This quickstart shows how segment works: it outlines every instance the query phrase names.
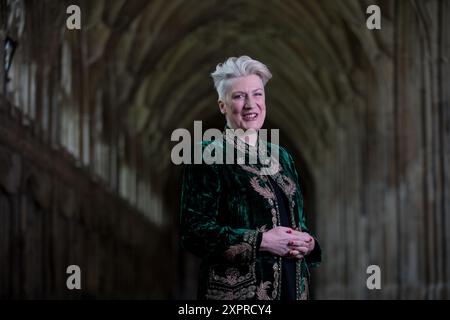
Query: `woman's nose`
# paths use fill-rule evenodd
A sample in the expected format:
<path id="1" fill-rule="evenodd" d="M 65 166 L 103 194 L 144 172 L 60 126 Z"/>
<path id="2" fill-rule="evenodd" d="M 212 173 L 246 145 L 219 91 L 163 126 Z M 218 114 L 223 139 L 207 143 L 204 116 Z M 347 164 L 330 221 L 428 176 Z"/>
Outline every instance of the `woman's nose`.
<path id="1" fill-rule="evenodd" d="M 245 99 L 244 104 L 244 108 L 250 108 L 252 107 L 252 103 L 250 99 L 251 98 L 247 96 Z"/>

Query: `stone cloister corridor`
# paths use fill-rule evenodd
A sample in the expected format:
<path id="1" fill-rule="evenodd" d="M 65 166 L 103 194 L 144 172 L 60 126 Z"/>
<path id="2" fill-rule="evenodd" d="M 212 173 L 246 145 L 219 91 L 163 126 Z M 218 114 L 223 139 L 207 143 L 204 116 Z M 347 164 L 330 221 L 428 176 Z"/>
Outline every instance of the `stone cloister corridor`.
<path id="1" fill-rule="evenodd" d="M 267 64 L 273 75 L 266 88 L 267 102 L 266 128 L 280 128 L 280 144 L 286 146 L 295 160 L 305 201 L 306 219 L 323 247 L 323 264 L 313 272 L 313 295 L 315 299 L 450 299 L 450 1 L 446 0 L 201 0 L 63 0 L 0 0 L 0 121 L 0 299 L 97 299 L 106 298 L 195 299 L 198 259 L 180 247 L 178 230 L 181 167 L 171 163 L 172 133 L 177 128 L 193 129 L 194 121 L 203 121 L 203 128 L 223 128 L 225 122 L 217 107 L 217 97 L 210 75 L 217 64 L 232 56 L 248 55 Z M 82 271 L 82 290 L 67 290 L 67 266 L 78 265 Z M 366 285 L 369 265 L 379 265 L 381 272 L 381 290 L 369 290 Z M 370 30 L 366 25 L 369 5 L 380 7 L 381 29 Z M 68 6 L 80 7 L 81 29 L 67 29 Z"/>

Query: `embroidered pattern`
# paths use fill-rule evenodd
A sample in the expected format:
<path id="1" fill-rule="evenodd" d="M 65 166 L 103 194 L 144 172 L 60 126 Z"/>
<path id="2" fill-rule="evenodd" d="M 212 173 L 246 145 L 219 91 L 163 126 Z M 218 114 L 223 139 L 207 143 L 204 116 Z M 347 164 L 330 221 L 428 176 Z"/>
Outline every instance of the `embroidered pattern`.
<path id="1" fill-rule="evenodd" d="M 247 243 L 252 246 L 252 250 L 248 251 L 245 252 L 249 254 L 246 254 L 243 258 L 248 260 L 246 261 L 253 261 L 256 254 L 256 247 L 257 237 L 259 233 L 257 230 L 252 231 L 246 232 L 243 237 L 243 241 Z"/>
<path id="2" fill-rule="evenodd" d="M 231 262 L 244 261 L 251 261 L 255 255 L 256 247 L 256 243 L 258 232 L 258 230 L 253 230 L 246 232 L 243 236 L 243 242 L 229 247 L 224 253 L 224 257 Z"/>
<path id="3" fill-rule="evenodd" d="M 267 199 L 271 199 L 274 200 L 276 196 L 275 195 L 270 188 L 267 188 L 260 186 L 259 182 L 257 177 L 253 177 L 250 179 L 250 183 L 254 190 L 260 194 L 262 196 Z"/>
<path id="4" fill-rule="evenodd" d="M 277 158 L 271 155 L 270 158 L 267 158 L 267 152 L 266 143 L 262 141 L 259 137 L 257 143 L 258 147 L 255 147 L 235 139 L 239 139 L 233 131 L 234 130 L 227 130 L 224 136 L 226 141 L 239 151 L 244 154 L 248 153 L 250 157 L 257 159 L 258 156 L 265 157 L 260 161 L 265 165 L 271 165 L 268 167 L 263 167 L 259 169 L 253 168 L 243 164 L 239 164 L 244 167 L 250 170 L 254 173 L 260 175 L 272 175 L 276 174 L 280 171 L 281 167 Z M 273 147 L 278 148 L 278 145 Z"/>
<path id="5" fill-rule="evenodd" d="M 242 243 L 237 245 L 232 246 L 227 250 L 225 251 L 224 256 L 225 258 L 231 262 L 235 262 L 237 260 L 237 256 L 240 255 L 242 256 L 242 260 L 249 256 L 250 251 L 251 253 L 252 247 L 250 244 L 246 243 Z"/>
<path id="6" fill-rule="evenodd" d="M 260 175 L 260 171 L 257 169 L 244 164 L 241 164 L 240 166 L 247 171 L 252 173 L 256 175 Z"/>
<path id="7" fill-rule="evenodd" d="M 251 299 L 255 297 L 256 291 L 255 263 L 249 264 L 249 270 L 242 276 L 238 268 L 232 267 L 226 269 L 223 277 L 216 274 L 214 267 L 211 267 L 210 271 L 210 275 L 206 298 L 216 300 Z"/>
<path id="8" fill-rule="evenodd" d="M 211 272 L 210 278 L 216 282 L 219 282 L 226 285 L 230 286 L 234 286 L 238 283 L 244 282 L 245 281 L 251 279 L 254 272 L 252 272 L 253 270 L 249 272 L 244 275 L 241 275 L 238 269 L 233 267 L 226 269 L 224 278 L 223 276 L 221 276 L 217 275 L 213 269 Z"/>
<path id="9" fill-rule="evenodd" d="M 270 281 L 263 282 L 261 282 L 261 283 L 258 287 L 256 293 L 258 300 L 271 300 L 267 293 L 267 291 L 269 288 L 271 284 Z"/>
<path id="10" fill-rule="evenodd" d="M 303 290 L 300 296 L 300 300 L 308 300 L 309 298 L 309 288 L 308 281 L 304 276 L 303 281 Z"/>
<path id="11" fill-rule="evenodd" d="M 297 260 L 296 265 L 296 299 L 299 300 L 301 295 L 300 280 L 301 282 L 301 265 L 302 261 L 301 260 Z"/>
<path id="12" fill-rule="evenodd" d="M 239 275 L 240 277 L 239 270 L 235 268 L 230 268 L 225 271 L 226 280 L 230 285 L 235 285 L 238 281 Z"/>
<path id="13" fill-rule="evenodd" d="M 251 285 L 247 287 L 245 287 L 234 293 L 232 290 L 224 290 L 212 289 L 208 289 L 207 292 L 206 298 L 208 299 L 219 300 L 231 300 L 235 299 L 240 300 L 251 299 L 255 297 L 257 287 L 255 285 Z"/>
<path id="14" fill-rule="evenodd" d="M 267 226 L 268 225 L 264 225 L 262 226 L 257 228 L 257 231 L 263 233 L 268 231 Z"/>
<path id="15" fill-rule="evenodd" d="M 206 298 L 223 300 L 232 299 L 254 299 L 256 292 L 256 276 L 255 272 L 256 264 L 255 256 L 257 239 L 259 232 L 258 230 L 251 230 L 244 233 L 241 243 L 232 246 L 224 253 L 225 257 L 231 260 L 236 260 L 239 256 L 239 262 L 245 261 L 251 263 L 239 265 L 241 269 L 231 266 L 224 271 L 220 272 L 215 269 L 221 265 L 211 266 L 209 272 L 209 280 Z M 242 267 L 248 267 L 248 270 L 242 270 Z M 216 274 L 216 271 L 221 274 Z"/>
<path id="16" fill-rule="evenodd" d="M 276 180 L 277 182 L 288 197 L 292 197 L 294 194 L 296 190 L 296 186 L 293 180 L 288 177 L 280 174 L 281 175 L 278 175 Z"/>

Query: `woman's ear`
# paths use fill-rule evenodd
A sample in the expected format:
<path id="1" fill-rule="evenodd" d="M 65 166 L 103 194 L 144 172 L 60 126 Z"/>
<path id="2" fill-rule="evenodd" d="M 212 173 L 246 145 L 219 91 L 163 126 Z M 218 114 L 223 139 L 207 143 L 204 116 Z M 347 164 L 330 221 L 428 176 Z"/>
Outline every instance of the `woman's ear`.
<path id="1" fill-rule="evenodd" d="M 226 113 L 226 106 L 224 102 L 220 100 L 218 100 L 218 102 L 219 108 L 221 113 L 225 115 Z"/>

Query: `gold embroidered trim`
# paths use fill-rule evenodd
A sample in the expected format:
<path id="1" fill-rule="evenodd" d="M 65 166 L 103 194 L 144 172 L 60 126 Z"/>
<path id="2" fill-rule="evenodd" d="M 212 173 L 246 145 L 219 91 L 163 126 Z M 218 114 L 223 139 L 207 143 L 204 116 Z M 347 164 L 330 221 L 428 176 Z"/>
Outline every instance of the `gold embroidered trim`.
<path id="1" fill-rule="evenodd" d="M 210 275 L 210 280 L 213 280 L 220 283 L 231 286 L 235 286 L 237 284 L 251 279 L 253 274 L 254 274 L 253 270 L 249 270 L 249 272 L 244 275 L 240 275 L 239 269 L 232 267 L 228 268 L 227 268 L 225 272 L 225 276 L 221 276 L 216 274 L 214 270 L 214 268 L 212 268 Z"/>
<path id="2" fill-rule="evenodd" d="M 307 278 L 304 277 L 303 280 L 303 288 L 302 292 L 300 296 L 300 300 L 308 300 L 309 298 L 309 284 Z"/>
<path id="3" fill-rule="evenodd" d="M 259 156 L 262 157 L 267 157 L 267 150 L 266 145 L 258 136 L 257 147 L 252 146 L 240 141 L 236 143 L 235 139 L 239 139 L 233 131 L 233 130 L 228 129 L 224 135 L 225 141 L 232 145 L 236 149 L 241 152 L 245 154 L 247 153 L 255 159 Z M 271 175 L 276 174 L 280 171 L 281 167 L 278 160 L 271 154 L 270 159 L 266 158 L 261 160 L 265 165 L 270 164 L 270 167 L 263 167 L 259 169 L 253 168 L 244 164 L 239 164 L 254 173 L 260 175 Z M 276 148 L 280 148 L 278 146 L 272 145 Z"/>
<path id="4" fill-rule="evenodd" d="M 257 231 L 263 233 L 268 231 L 267 226 L 268 225 L 264 225 L 260 227 L 257 227 Z"/>
<path id="5" fill-rule="evenodd" d="M 276 262 L 273 266 L 274 275 L 274 279 L 272 295 L 272 299 L 276 299 L 277 298 L 280 281 L 280 275 L 281 271 L 280 262 Z M 281 261 L 281 258 L 279 258 L 279 261 Z"/>
<path id="6" fill-rule="evenodd" d="M 243 258 L 248 255 L 247 253 L 252 250 L 252 246 L 250 244 L 246 243 L 242 243 L 237 245 L 232 246 L 227 250 L 225 251 L 224 256 L 225 258 L 231 262 L 235 262 L 236 259 L 238 255 L 242 255 Z"/>
<path id="7" fill-rule="evenodd" d="M 297 188 L 295 183 L 290 177 L 277 173 L 274 177 L 275 182 L 279 185 L 283 192 L 285 193 L 290 204 L 289 208 L 291 221 L 291 225 L 301 231 L 295 220 L 294 212 L 295 204 L 295 195 Z M 270 187 L 270 183 L 267 177 L 263 176 L 259 177 L 255 176 L 250 179 L 250 183 L 253 189 L 262 196 L 269 201 L 269 205 L 278 207 L 274 203 L 276 199 L 275 191 Z M 245 165 L 241 165 L 242 168 L 257 175 L 256 169 Z M 264 187 L 259 184 L 261 179 L 269 184 L 269 187 Z M 274 227 L 277 225 L 274 213 L 272 211 L 272 220 Z"/>
<path id="8" fill-rule="evenodd" d="M 261 280 L 261 282 L 257 289 L 256 293 L 258 300 L 270 300 L 272 299 L 268 296 L 267 291 L 269 288 L 271 284 L 271 282 L 270 281 L 262 282 Z"/>
<path id="9" fill-rule="evenodd" d="M 279 174 L 281 175 L 277 175 L 276 181 L 280 186 L 281 188 L 285 193 L 288 197 L 288 199 L 292 197 L 297 189 L 295 184 L 294 181 L 287 176 L 283 175 Z"/>
<path id="10" fill-rule="evenodd" d="M 243 242 L 239 244 L 231 246 L 224 252 L 224 257 L 231 262 L 237 262 L 250 261 L 254 259 L 256 252 L 256 242 L 259 231 L 257 230 L 251 230 L 243 234 Z"/>
<path id="11" fill-rule="evenodd" d="M 267 199 L 272 199 L 273 201 L 276 197 L 275 195 L 270 188 L 263 187 L 259 184 L 259 180 L 257 177 L 253 177 L 250 179 L 250 183 L 254 190 L 257 192 L 262 196 Z"/>
<path id="12" fill-rule="evenodd" d="M 255 262 L 249 265 L 249 271 L 242 276 L 238 268 L 232 267 L 226 269 L 224 276 L 216 275 L 213 265 L 210 269 L 209 281 L 207 291 L 206 298 L 216 300 L 230 300 L 251 299 L 255 297 L 256 289 Z"/>
<path id="13" fill-rule="evenodd" d="M 301 282 L 301 266 L 302 260 L 297 260 L 296 263 L 296 299 L 299 300 L 301 295 L 300 280 Z"/>
<path id="14" fill-rule="evenodd" d="M 220 300 L 240 300 L 251 299 L 255 297 L 257 287 L 255 285 L 251 285 L 246 287 L 245 287 L 235 292 L 231 290 L 209 289 L 208 288 L 206 297 L 207 299 Z"/>
<path id="15" fill-rule="evenodd" d="M 243 258 L 246 259 L 248 261 L 253 261 L 254 264 L 255 262 L 254 260 L 256 256 L 256 245 L 258 234 L 259 232 L 256 230 L 252 230 L 250 231 L 245 233 L 243 238 L 244 242 L 248 243 L 252 248 L 253 250 L 246 251 L 246 253 L 249 253 Z"/>

